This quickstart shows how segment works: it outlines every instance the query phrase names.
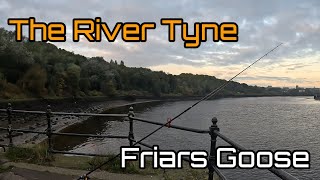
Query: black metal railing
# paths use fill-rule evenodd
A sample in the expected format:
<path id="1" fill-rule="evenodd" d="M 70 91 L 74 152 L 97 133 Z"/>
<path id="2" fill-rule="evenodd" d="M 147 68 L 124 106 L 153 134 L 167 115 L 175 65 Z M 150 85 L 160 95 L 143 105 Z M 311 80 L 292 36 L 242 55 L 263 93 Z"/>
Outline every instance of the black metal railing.
<path id="1" fill-rule="evenodd" d="M 80 137 L 103 138 L 111 138 L 128 139 L 130 147 L 137 142 L 134 137 L 134 133 L 133 126 L 134 121 L 146 123 L 156 125 L 162 126 L 166 124 L 152 121 L 146 119 L 140 118 L 135 117 L 132 105 L 129 109 L 128 114 L 106 114 L 84 113 L 76 113 L 54 112 L 51 111 L 51 107 L 49 104 L 46 111 L 33 111 L 17 110 L 13 110 L 11 105 L 9 102 L 7 109 L 0 109 L 0 113 L 7 113 L 8 127 L 0 127 L 0 131 L 7 131 L 8 133 L 7 137 L 9 140 L 9 144 L 0 146 L 5 147 L 14 147 L 13 138 L 13 132 L 27 133 L 42 134 L 47 136 L 48 147 L 47 151 L 48 153 L 59 154 L 84 155 L 82 156 L 106 156 L 99 154 L 83 153 L 64 151 L 53 150 L 52 136 L 69 136 Z M 91 134 L 69 133 L 54 132 L 52 129 L 52 123 L 51 119 L 53 115 L 58 116 L 77 116 L 100 117 L 120 117 L 127 118 L 127 121 L 129 121 L 129 132 L 128 136 L 118 135 L 99 135 Z M 247 150 L 237 143 L 220 133 L 219 129 L 217 125 L 218 120 L 214 117 L 212 120 L 212 124 L 208 130 L 190 128 L 181 126 L 173 125 L 165 125 L 173 129 L 174 129 L 196 133 L 201 134 L 209 134 L 211 139 L 210 144 L 210 148 L 208 162 L 208 171 L 209 169 L 208 178 L 209 180 L 213 180 L 214 174 L 215 172 L 220 179 L 225 180 L 226 178 L 219 168 L 216 165 L 216 147 L 217 137 L 218 137 L 229 144 L 233 147 L 239 150 Z M 23 129 L 13 129 L 12 126 L 13 115 L 21 113 L 24 115 L 31 114 L 46 115 L 47 125 L 47 129 L 44 131 L 39 131 Z M 279 169 L 271 168 L 268 170 L 280 178 L 284 180 L 297 180 L 297 178 L 283 170 Z M 153 149 L 153 146 L 147 144 L 143 142 L 138 142 L 142 146 Z M 184 161 L 190 162 L 189 158 L 183 157 Z"/>

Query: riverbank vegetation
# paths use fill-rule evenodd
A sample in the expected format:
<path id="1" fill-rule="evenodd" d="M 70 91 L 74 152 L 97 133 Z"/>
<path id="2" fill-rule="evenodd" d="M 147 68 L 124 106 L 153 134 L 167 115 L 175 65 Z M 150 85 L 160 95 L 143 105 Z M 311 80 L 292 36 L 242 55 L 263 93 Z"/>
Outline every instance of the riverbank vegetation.
<path id="1" fill-rule="evenodd" d="M 41 143 L 37 145 L 34 145 L 36 146 L 25 148 L 27 147 L 13 147 L 9 148 L 7 152 L 5 153 L 5 157 L 9 159 L 10 161 L 19 162 L 31 163 L 38 164 L 47 164 L 54 159 L 50 156 L 47 153 L 47 146 L 45 143 Z"/>
<path id="2" fill-rule="evenodd" d="M 45 144 L 38 144 L 31 147 L 15 147 L 9 148 L 7 152 L 1 155 L 1 159 L 6 158 L 12 162 L 18 162 L 34 164 L 45 166 L 50 166 L 71 169 L 86 170 L 90 170 L 95 167 L 106 161 L 110 158 L 114 157 L 114 155 L 109 155 L 105 157 L 96 157 L 74 156 L 52 155 L 48 155 L 46 149 L 47 148 Z M 207 169 L 191 169 L 188 163 L 185 163 L 183 169 L 169 169 L 165 170 L 161 169 L 152 169 L 152 162 L 147 160 L 147 164 L 145 169 L 139 169 L 139 162 L 132 162 L 128 163 L 127 168 L 123 170 L 120 166 L 120 160 L 118 157 L 117 159 L 108 164 L 100 169 L 101 170 L 114 173 L 129 174 L 150 175 L 160 177 L 165 180 L 182 179 L 206 179 L 208 175 Z M 5 166 L 0 166 L 0 172 L 4 172 L 10 170 L 10 168 Z"/>
<path id="3" fill-rule="evenodd" d="M 159 71 L 152 71 L 146 68 L 141 68 L 127 67 L 123 61 L 112 60 L 107 61 L 101 57 L 95 57 L 89 58 L 58 48 L 53 44 L 41 42 L 29 42 L 26 40 L 19 42 L 15 42 L 15 32 L 8 31 L 0 27 L 0 99 L 41 98 L 81 97 L 94 96 L 107 96 L 111 97 L 120 96 L 144 96 L 157 97 L 164 96 L 168 97 L 187 96 L 202 96 L 208 93 L 225 82 L 225 80 L 218 79 L 213 76 L 186 74 L 174 75 Z M 244 96 L 283 95 L 283 90 L 275 88 L 266 88 L 233 82 L 220 93 L 220 96 Z"/>

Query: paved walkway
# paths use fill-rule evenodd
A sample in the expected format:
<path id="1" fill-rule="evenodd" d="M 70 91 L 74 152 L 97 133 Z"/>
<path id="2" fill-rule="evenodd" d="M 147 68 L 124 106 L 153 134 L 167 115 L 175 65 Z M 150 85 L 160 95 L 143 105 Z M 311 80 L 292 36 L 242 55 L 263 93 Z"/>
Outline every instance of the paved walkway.
<path id="1" fill-rule="evenodd" d="M 10 162 L 3 164 L 6 166 L 13 166 L 13 168 L 7 172 L 0 174 L 0 180 L 68 180 L 77 179 L 81 174 L 85 174 L 87 171 L 69 169 L 54 167 L 50 167 L 31 164 L 21 163 L 15 163 Z M 119 174 L 111 173 L 103 171 L 98 171 L 91 174 L 89 178 L 96 179 L 106 179 L 111 180 L 115 179 L 128 180 L 160 180 L 160 177 L 148 176 L 129 174 Z"/>
<path id="2" fill-rule="evenodd" d="M 37 171 L 14 167 L 10 172 L 8 172 L 0 174 L 0 180 L 68 180 L 77 179 L 77 177 L 76 176 L 64 175 L 54 173 Z"/>

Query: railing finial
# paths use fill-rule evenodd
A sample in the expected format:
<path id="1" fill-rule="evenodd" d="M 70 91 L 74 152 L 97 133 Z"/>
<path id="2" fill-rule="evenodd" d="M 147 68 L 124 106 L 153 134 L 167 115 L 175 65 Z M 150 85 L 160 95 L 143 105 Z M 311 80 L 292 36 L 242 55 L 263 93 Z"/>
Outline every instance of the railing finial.
<path id="1" fill-rule="evenodd" d="M 47 105 L 47 112 L 50 113 L 51 113 L 51 105 Z"/>
<path id="2" fill-rule="evenodd" d="M 130 106 L 128 116 L 130 117 L 134 117 L 134 110 L 133 106 Z"/>
<path id="3" fill-rule="evenodd" d="M 212 126 L 217 127 L 217 123 L 218 121 L 216 117 L 213 117 L 211 121 L 212 121 Z"/>

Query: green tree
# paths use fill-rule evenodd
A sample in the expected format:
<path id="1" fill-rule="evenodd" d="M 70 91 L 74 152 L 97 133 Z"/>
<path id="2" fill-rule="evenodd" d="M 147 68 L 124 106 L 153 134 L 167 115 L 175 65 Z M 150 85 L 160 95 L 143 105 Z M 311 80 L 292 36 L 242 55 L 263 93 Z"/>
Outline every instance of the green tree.
<path id="1" fill-rule="evenodd" d="M 116 90 L 115 86 L 111 80 L 108 81 L 103 83 L 102 83 L 101 87 L 101 91 L 106 95 L 111 96 L 115 96 L 116 94 Z"/>
<path id="2" fill-rule="evenodd" d="M 66 70 L 66 81 L 69 88 L 69 92 L 73 95 L 77 95 L 78 91 L 79 93 L 79 88 L 80 72 L 81 70 L 79 66 L 75 64 L 69 64 Z"/>
<path id="3" fill-rule="evenodd" d="M 34 59 L 33 58 L 32 53 L 27 50 L 24 45 L 24 42 L 15 42 L 15 36 L 14 32 L 7 31 L 0 27 L 0 71 L 2 71 L 6 78 L 8 82 L 16 83 L 23 75 L 30 66 L 34 63 Z"/>
<path id="4" fill-rule="evenodd" d="M 10 31 L 0 28 L 0 98 L 4 97 L 9 98 L 19 96 L 38 96 L 42 95 L 57 96 L 94 95 L 106 95 L 111 96 L 134 93 L 135 94 L 159 96 L 168 94 L 172 95 L 199 96 L 206 94 L 227 81 L 218 79 L 213 76 L 201 75 L 193 75 L 189 73 L 185 73 L 178 75 L 173 75 L 144 68 L 126 67 L 122 60 L 119 64 L 115 59 L 108 62 L 101 57 L 97 57 L 87 58 L 59 48 L 52 44 L 43 42 L 30 42 L 26 41 L 20 42 L 15 42 L 15 32 Z M 235 82 L 231 82 L 219 95 L 283 95 L 283 90 L 279 88 L 263 88 Z M 298 90 L 287 90 L 286 95 L 299 95 Z M 312 93 L 309 90 L 305 93 Z"/>
<path id="5" fill-rule="evenodd" d="M 89 90 L 91 89 L 91 85 L 89 79 L 87 78 L 81 78 L 79 82 L 79 86 L 81 91 L 87 94 L 88 94 Z"/>
<path id="6" fill-rule="evenodd" d="M 20 87 L 22 87 L 23 90 L 28 91 L 34 94 L 41 95 L 43 95 L 46 91 L 45 87 L 47 79 L 47 74 L 45 70 L 40 65 L 36 64 L 30 68 L 25 74 L 21 80 L 19 81 Z"/>

